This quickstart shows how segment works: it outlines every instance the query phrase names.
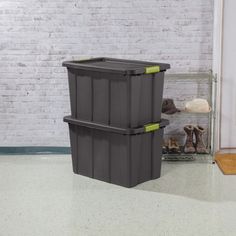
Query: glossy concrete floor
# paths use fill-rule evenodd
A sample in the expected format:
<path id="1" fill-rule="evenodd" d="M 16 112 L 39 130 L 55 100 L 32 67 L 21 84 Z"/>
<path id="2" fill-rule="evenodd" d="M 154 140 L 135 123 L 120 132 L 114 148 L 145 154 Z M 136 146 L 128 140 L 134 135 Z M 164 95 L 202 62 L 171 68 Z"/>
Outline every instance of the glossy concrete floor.
<path id="1" fill-rule="evenodd" d="M 0 156 L 0 236 L 18 236 L 79 235 L 109 236 L 113 235 L 126 236 L 138 235 L 177 236 L 181 235 L 194 236 L 222 235 L 231 236 L 236 236 L 236 176 L 223 176 L 216 165 L 209 164 L 202 162 L 164 162 L 162 175 L 160 179 L 142 184 L 132 189 L 127 189 L 77 175 L 72 174 L 70 156 L 66 155 L 60 156 Z"/>

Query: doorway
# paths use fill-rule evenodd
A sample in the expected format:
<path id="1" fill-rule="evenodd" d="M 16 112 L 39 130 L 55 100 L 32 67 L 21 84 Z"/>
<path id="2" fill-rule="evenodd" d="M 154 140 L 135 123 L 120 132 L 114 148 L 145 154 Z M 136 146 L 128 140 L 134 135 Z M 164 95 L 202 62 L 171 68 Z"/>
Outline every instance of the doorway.
<path id="1" fill-rule="evenodd" d="M 236 16 L 235 12 L 236 6 L 236 0 L 216 0 L 215 3 L 214 41 L 213 64 L 213 70 L 218 76 L 218 97 L 217 95 L 218 112 L 217 119 L 218 117 L 217 148 L 219 150 L 236 149 L 236 94 L 235 90 L 236 86 L 236 74 L 235 70 L 236 66 L 236 43 L 236 30 L 234 22 L 236 22 Z"/>

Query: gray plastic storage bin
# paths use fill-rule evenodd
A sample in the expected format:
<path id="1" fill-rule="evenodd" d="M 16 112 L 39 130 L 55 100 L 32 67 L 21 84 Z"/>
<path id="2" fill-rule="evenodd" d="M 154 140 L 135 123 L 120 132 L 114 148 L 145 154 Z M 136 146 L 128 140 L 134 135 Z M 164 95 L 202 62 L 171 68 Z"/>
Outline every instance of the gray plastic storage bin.
<path id="1" fill-rule="evenodd" d="M 79 174 L 107 182 L 127 187 L 132 187 L 140 183 L 153 179 L 159 178 L 160 176 L 161 167 L 162 147 L 164 127 L 169 124 L 168 120 L 163 120 L 159 123 L 146 125 L 135 129 L 125 129 L 92 123 L 75 119 L 69 116 L 64 118 L 64 121 L 69 124 L 70 137 L 73 169 L 74 173 Z"/>
<path id="2" fill-rule="evenodd" d="M 65 62 L 63 64 L 68 70 L 71 109 L 72 117 L 82 120 L 119 127 L 128 128 L 133 128 L 147 123 L 158 122 L 161 118 L 161 111 L 163 91 L 164 73 L 171 66 L 168 64 L 155 63 L 139 61 L 124 60 L 105 58 L 96 58 L 88 60 Z"/>

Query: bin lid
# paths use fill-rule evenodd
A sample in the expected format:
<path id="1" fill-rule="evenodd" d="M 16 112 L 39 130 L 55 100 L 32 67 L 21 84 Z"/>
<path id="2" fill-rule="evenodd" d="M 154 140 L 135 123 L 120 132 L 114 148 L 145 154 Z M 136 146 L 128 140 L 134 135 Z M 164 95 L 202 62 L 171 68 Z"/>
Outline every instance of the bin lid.
<path id="1" fill-rule="evenodd" d="M 160 71 L 165 71 L 170 68 L 169 64 L 150 62 L 143 61 L 129 60 L 119 59 L 100 57 L 102 58 L 94 58 L 85 60 L 73 61 L 69 61 L 63 62 L 63 66 L 70 68 L 94 71 L 107 72 L 117 73 L 127 75 L 148 74 L 162 72 Z"/>

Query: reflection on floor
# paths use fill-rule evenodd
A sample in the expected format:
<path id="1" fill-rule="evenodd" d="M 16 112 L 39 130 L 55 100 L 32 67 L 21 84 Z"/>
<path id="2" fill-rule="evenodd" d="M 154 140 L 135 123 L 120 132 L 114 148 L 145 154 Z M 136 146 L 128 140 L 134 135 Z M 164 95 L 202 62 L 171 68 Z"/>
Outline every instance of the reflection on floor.
<path id="1" fill-rule="evenodd" d="M 143 235 L 173 236 L 184 235 L 190 236 L 209 235 L 235 235 L 236 229 L 236 176 L 224 176 L 216 165 L 202 161 L 186 162 L 163 162 L 162 175 L 160 179 L 147 182 L 130 189 L 117 186 L 73 174 L 70 156 L 66 155 L 51 156 L 0 156 L 0 210 L 1 214 L 0 221 L 0 235 L 31 235 L 108 235 Z"/>

